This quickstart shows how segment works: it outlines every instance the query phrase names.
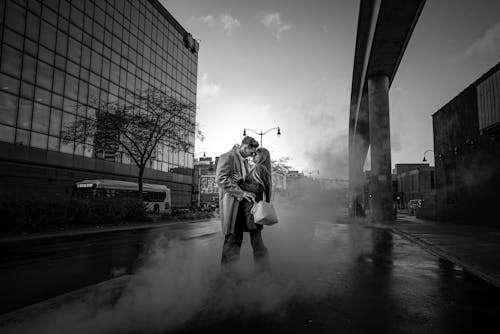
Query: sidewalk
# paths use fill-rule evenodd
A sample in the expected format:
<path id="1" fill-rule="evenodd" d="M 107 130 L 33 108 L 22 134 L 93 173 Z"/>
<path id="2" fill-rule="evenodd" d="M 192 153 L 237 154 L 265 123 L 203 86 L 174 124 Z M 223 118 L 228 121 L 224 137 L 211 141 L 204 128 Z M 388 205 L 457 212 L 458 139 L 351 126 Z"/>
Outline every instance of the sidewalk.
<path id="1" fill-rule="evenodd" d="M 449 261 L 463 268 L 467 271 L 500 288 L 500 228 L 459 224 L 431 221 L 416 218 L 412 216 L 404 215 L 399 214 L 395 223 L 388 226 L 392 231 L 418 244 L 431 253 L 441 258 Z"/>
<path id="2" fill-rule="evenodd" d="M 83 235 L 121 231 L 160 228 L 166 226 L 178 225 L 202 222 L 220 218 L 215 217 L 215 218 L 188 220 L 162 221 L 146 223 L 140 222 L 115 225 L 93 226 L 76 228 L 64 230 L 56 231 L 27 234 L 0 234 L 0 243 L 9 242 L 13 242 L 53 238 L 67 237 Z"/>

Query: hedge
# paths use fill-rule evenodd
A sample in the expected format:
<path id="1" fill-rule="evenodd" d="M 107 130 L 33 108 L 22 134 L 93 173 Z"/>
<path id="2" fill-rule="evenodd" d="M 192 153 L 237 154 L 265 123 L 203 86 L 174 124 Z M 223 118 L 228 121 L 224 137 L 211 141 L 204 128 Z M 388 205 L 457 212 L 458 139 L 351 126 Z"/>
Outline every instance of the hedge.
<path id="1" fill-rule="evenodd" d="M 115 224 L 130 221 L 149 221 L 152 219 L 147 217 L 144 206 L 140 200 L 128 198 L 109 198 L 111 199 L 87 200 L 71 200 L 63 202 L 56 202 L 45 200 L 8 201 L 0 203 L 0 216 L 2 219 L 0 226 L 0 232 L 32 232 L 61 229 L 67 227 L 78 225 L 87 225 L 92 226 L 106 224 Z"/>

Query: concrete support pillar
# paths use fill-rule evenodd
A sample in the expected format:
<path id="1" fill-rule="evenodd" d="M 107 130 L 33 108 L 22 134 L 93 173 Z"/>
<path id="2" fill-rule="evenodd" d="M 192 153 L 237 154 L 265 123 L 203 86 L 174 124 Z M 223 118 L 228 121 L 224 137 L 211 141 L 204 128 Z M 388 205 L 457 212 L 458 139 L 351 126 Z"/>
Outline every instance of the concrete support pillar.
<path id="1" fill-rule="evenodd" d="M 371 189 L 372 219 L 378 221 L 390 221 L 395 219 L 395 214 L 393 208 L 391 169 L 390 121 L 389 120 L 389 77 L 386 75 L 376 75 L 368 77 L 368 90 L 370 130 L 371 158 Z"/>
<path id="2" fill-rule="evenodd" d="M 349 145 L 349 183 L 350 205 L 350 216 L 365 216 L 364 197 L 365 175 L 364 177 L 363 169 L 366 158 L 369 145 L 368 112 L 368 98 L 366 94 L 361 99 L 359 112 L 356 125 L 356 131 L 354 132 L 354 126 L 350 126 Z"/>

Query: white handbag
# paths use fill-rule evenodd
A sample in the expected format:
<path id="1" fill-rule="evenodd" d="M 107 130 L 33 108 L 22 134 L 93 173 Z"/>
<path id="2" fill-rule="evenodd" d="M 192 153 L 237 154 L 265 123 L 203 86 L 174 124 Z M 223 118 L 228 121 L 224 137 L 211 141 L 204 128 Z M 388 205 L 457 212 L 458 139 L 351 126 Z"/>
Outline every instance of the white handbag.
<path id="1" fill-rule="evenodd" d="M 277 215 L 275 210 L 273 204 L 267 202 L 263 200 L 254 204 L 251 211 L 253 215 L 255 224 L 263 225 L 273 225 L 278 223 Z"/>

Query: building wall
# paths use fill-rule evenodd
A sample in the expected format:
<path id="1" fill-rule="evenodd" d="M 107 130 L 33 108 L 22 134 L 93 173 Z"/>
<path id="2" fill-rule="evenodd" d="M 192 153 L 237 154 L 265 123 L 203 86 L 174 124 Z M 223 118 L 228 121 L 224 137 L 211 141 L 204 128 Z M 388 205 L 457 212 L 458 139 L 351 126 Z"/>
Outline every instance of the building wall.
<path id="1" fill-rule="evenodd" d="M 497 65 L 453 99 L 433 115 L 434 144 L 436 181 L 437 219 L 448 220 L 473 224 L 499 224 L 498 203 L 500 184 L 500 136 L 499 132 L 482 133 L 479 128 L 477 85 L 499 70 L 499 65 Z"/>
<path id="2" fill-rule="evenodd" d="M 197 44 L 157 0 L 123 1 L 66 0 L 26 1 L 0 0 L 0 136 L 0 159 L 3 172 L 20 178 L 19 170 L 8 170 L 14 162 L 24 166 L 35 162 L 38 169 L 44 166 L 48 169 L 39 173 L 54 174 L 53 168 L 72 169 L 98 175 L 108 175 L 112 178 L 133 176 L 128 173 L 110 174 L 107 164 L 97 161 L 101 159 L 111 160 L 115 170 L 127 169 L 134 171 L 132 160 L 118 148 L 114 151 L 99 154 L 91 139 L 85 146 L 60 141 L 60 132 L 78 117 L 91 117 L 95 111 L 93 101 L 126 103 L 128 93 L 153 87 L 170 91 L 175 97 L 185 102 L 196 103 L 197 57 Z M 159 145 L 148 172 L 159 182 L 166 182 L 185 169 L 193 169 L 193 151 L 177 152 Z M 29 168 L 24 170 L 38 186 L 32 189 L 52 189 L 52 184 L 29 174 Z M 184 190 L 173 190 L 173 202 L 189 204 L 190 196 L 185 197 Z M 178 177 L 180 188 L 191 188 L 192 178 Z M 37 150 L 45 151 L 46 162 L 40 162 L 38 157 L 31 158 L 25 154 L 41 154 Z M 19 194 L 27 193 L 30 188 L 22 189 L 24 182 L 18 182 Z M 195 135 L 193 128 L 188 130 L 193 148 Z M 72 160 L 72 164 L 58 166 L 59 162 Z"/>
<path id="3" fill-rule="evenodd" d="M 408 201 L 412 199 L 429 199 L 431 193 L 434 189 L 434 168 L 429 166 L 429 164 L 396 164 L 397 191 L 400 201 L 400 207 L 405 207 Z"/>

